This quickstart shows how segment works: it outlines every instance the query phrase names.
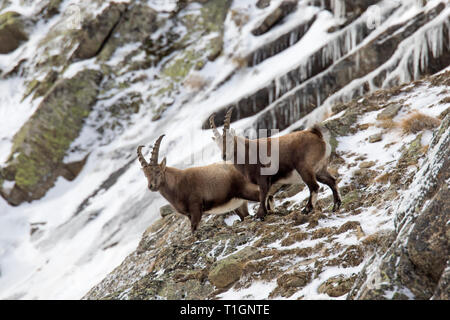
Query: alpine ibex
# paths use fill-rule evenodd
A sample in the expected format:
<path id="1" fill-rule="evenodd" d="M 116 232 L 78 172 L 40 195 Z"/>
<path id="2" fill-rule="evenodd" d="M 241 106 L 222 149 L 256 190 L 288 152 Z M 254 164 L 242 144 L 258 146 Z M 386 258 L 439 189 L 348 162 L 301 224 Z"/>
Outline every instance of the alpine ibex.
<path id="1" fill-rule="evenodd" d="M 222 158 L 233 162 L 236 168 L 252 182 L 258 185 L 260 189 L 260 206 L 256 216 L 262 220 L 267 213 L 266 199 L 270 186 L 276 183 L 290 184 L 304 182 L 308 186 L 310 193 L 309 201 L 302 212 L 306 214 L 313 210 L 316 202 L 319 188 L 318 181 L 329 186 L 333 193 L 334 202 L 333 211 L 338 210 L 341 204 L 341 200 L 335 178 L 328 172 L 327 167 L 331 149 L 329 142 L 329 133 L 323 128 L 316 125 L 310 129 L 290 133 L 283 136 L 272 138 L 263 138 L 252 140 L 237 136 L 230 128 L 232 108 L 226 114 L 222 136 L 214 125 L 214 115 L 210 117 L 210 122 L 214 135 L 213 139 L 222 151 Z M 277 146 L 277 161 L 278 170 L 273 173 L 264 173 L 264 168 L 267 168 L 267 163 L 262 159 L 260 150 L 270 151 L 273 144 Z M 269 156 L 271 161 L 276 157 Z"/>
<path id="2" fill-rule="evenodd" d="M 194 233 L 197 228 L 203 213 L 226 213 L 234 210 L 239 216 L 241 221 L 248 215 L 247 200 L 258 202 L 260 197 L 258 186 L 249 182 L 232 164 L 222 163 L 217 163 L 205 166 L 189 168 L 183 170 L 166 166 L 166 157 L 158 165 L 158 155 L 161 142 L 164 135 L 161 135 L 154 144 L 149 164 L 144 158 L 141 151 L 144 146 L 138 146 L 137 151 L 138 157 L 145 175 L 148 181 L 148 188 L 152 191 L 159 191 L 162 196 L 174 207 L 176 211 L 189 217 L 191 224 L 191 231 Z"/>

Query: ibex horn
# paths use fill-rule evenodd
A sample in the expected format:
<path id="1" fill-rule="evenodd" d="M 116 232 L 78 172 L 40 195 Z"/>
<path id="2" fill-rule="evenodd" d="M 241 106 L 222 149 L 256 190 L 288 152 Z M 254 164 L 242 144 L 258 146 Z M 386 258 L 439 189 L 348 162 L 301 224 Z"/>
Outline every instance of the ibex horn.
<path id="1" fill-rule="evenodd" d="M 224 126 L 223 130 L 224 134 L 230 129 L 231 116 L 232 114 L 233 108 L 231 108 L 227 111 L 224 122 Z"/>
<path id="2" fill-rule="evenodd" d="M 143 156 L 141 151 L 144 146 L 140 145 L 142 146 L 138 146 L 137 150 L 138 158 L 143 168 L 144 167 L 148 166 L 148 164 Z"/>
<path id="3" fill-rule="evenodd" d="M 153 147 L 152 153 L 150 161 L 150 165 L 157 165 L 158 163 L 158 156 L 160 145 L 162 140 L 165 135 L 163 134 L 157 139 Z"/>
<path id="4" fill-rule="evenodd" d="M 214 135 L 217 139 L 221 137 L 221 136 L 215 125 L 215 120 L 214 122 L 215 114 L 214 114 L 209 118 L 210 126 L 213 130 L 213 133 Z"/>

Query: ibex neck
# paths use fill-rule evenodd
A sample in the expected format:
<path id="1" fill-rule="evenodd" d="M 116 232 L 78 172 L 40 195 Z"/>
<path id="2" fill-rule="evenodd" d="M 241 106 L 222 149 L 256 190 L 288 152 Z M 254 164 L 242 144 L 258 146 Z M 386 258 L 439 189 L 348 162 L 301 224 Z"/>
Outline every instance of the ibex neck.
<path id="1" fill-rule="evenodd" d="M 160 186 L 159 191 L 168 201 L 172 203 L 176 198 L 176 196 L 178 192 L 181 170 L 171 167 L 166 167 L 165 174 L 165 180 L 162 182 Z"/>

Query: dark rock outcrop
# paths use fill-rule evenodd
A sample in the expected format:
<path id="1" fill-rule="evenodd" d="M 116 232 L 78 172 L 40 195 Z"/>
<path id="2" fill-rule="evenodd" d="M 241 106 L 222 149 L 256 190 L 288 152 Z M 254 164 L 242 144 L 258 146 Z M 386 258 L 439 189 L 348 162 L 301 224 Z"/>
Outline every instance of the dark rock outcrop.
<path id="1" fill-rule="evenodd" d="M 337 38 L 311 55 L 306 63 L 294 68 L 286 74 L 275 79 L 260 89 L 217 111 L 216 121 L 217 125 L 222 125 L 225 113 L 230 107 L 234 107 L 235 111 L 232 116 L 231 122 L 260 113 L 254 125 L 255 129 L 263 128 L 268 129 L 276 128 L 282 130 L 307 115 L 328 98 L 349 84 L 356 79 L 360 79 L 377 70 L 370 79 L 362 83 L 346 94 L 346 99 L 356 97 L 369 92 L 374 87 L 392 87 L 399 84 L 399 79 L 390 79 L 389 83 L 385 83 L 391 72 L 396 70 L 400 61 L 396 61 L 392 64 L 386 64 L 394 55 L 401 42 L 411 36 L 423 26 L 438 16 L 445 9 L 445 4 L 441 3 L 429 10 L 418 14 L 409 20 L 394 26 L 390 28 L 362 47 L 351 53 L 352 49 L 371 33 L 372 29 L 368 28 L 365 21 L 356 21 L 343 29 Z M 443 49 L 438 55 L 428 50 L 427 55 L 428 63 L 424 64 L 419 61 L 414 61 L 412 54 L 408 62 L 408 70 L 412 78 L 425 74 L 432 74 L 446 67 L 450 62 L 450 44 L 448 40 L 448 31 L 445 25 L 442 29 Z M 383 19 L 389 17 L 397 7 L 393 7 L 384 13 Z M 209 129 L 209 122 L 206 118 L 201 128 Z M 423 41 L 432 42 L 424 32 Z M 415 69 L 420 63 L 420 70 Z"/>
<path id="2" fill-rule="evenodd" d="M 264 45 L 248 55 L 247 60 L 247 66 L 251 67 L 256 65 L 269 58 L 285 50 L 293 45 L 299 41 L 309 29 L 316 19 L 315 14 L 311 19 L 306 22 L 299 25 L 288 32 L 280 36 L 271 42 Z"/>
<path id="3" fill-rule="evenodd" d="M 214 299 L 227 297 L 226 292 L 236 293 L 243 289 L 250 289 L 254 283 L 267 285 L 265 296 L 269 298 L 302 298 L 302 290 L 313 283 L 317 284 L 317 294 L 324 298 L 344 297 L 351 299 L 405 298 L 409 297 L 442 299 L 448 296 L 449 271 L 448 264 L 448 187 L 445 183 L 449 178 L 449 115 L 444 119 L 439 128 L 432 128 L 433 138 L 427 148 L 421 145 L 422 133 L 417 133 L 415 138 L 402 149 L 401 156 L 390 163 L 389 169 L 373 161 L 369 161 L 357 150 L 341 148 L 337 152 L 338 141 L 350 135 L 360 138 L 359 142 L 364 144 L 369 134 L 362 133 L 368 129 L 358 120 L 375 111 L 379 115 L 392 115 L 393 102 L 415 88 L 420 91 L 426 86 L 414 83 L 375 92 L 362 98 L 336 105 L 332 112 L 339 115 L 323 123 L 330 131 L 333 148 L 330 167 L 350 175 L 349 182 L 341 186 L 342 205 L 339 212 L 331 212 L 332 196 L 318 199 L 319 210 L 310 215 L 300 215 L 300 209 L 306 202 L 283 201 L 283 197 L 292 195 L 304 189 L 296 187 L 292 194 L 280 187 L 275 197 L 280 203 L 262 225 L 250 217 L 241 222 L 230 223 L 230 214 L 205 217 L 196 235 L 191 236 L 188 219 L 170 211 L 146 230 L 138 247 L 114 271 L 85 295 L 84 299 Z M 370 215 L 386 214 L 385 219 L 376 232 L 364 225 L 363 213 Z M 440 75 L 426 78 L 423 82 L 441 86 L 447 83 L 450 71 Z M 326 276 L 333 269 L 340 269 L 342 273 Z M 254 298 L 255 290 L 248 290 L 250 299 Z M 386 175 L 390 183 L 382 182 Z M 344 170 L 358 168 L 351 173 Z"/>
<path id="4" fill-rule="evenodd" d="M 329 69 L 337 61 L 348 54 L 351 50 L 368 36 L 373 30 L 367 27 L 366 22 L 360 21 L 343 29 L 339 35 L 329 43 L 316 51 L 303 63 L 294 67 L 287 73 L 278 77 L 260 89 L 241 98 L 237 101 L 218 110 L 216 120 L 218 125 L 223 125 L 223 116 L 230 107 L 234 107 L 236 111 L 233 114 L 231 120 L 232 122 L 255 114 L 262 111 L 276 101 L 279 105 L 278 109 L 289 108 L 290 101 L 285 100 L 284 95 L 291 91 L 299 90 L 298 88 L 309 80 Z M 269 44 L 249 56 L 248 61 L 251 65 L 253 60 L 259 62 L 271 56 L 271 52 L 281 52 L 276 49 L 284 49 L 289 48 L 284 46 L 279 47 Z M 317 93 L 318 87 L 306 89 L 301 98 L 303 99 L 302 104 L 311 110 L 317 105 L 313 102 L 317 100 Z M 299 30 L 307 31 L 314 21 L 315 17 L 305 24 L 298 26 Z M 394 11 L 393 8 L 384 14 L 383 18 L 387 19 Z M 202 125 L 203 129 L 209 129 L 209 122 L 207 118 Z M 297 115 L 297 118 L 309 113 L 306 109 L 301 115 Z M 300 100 L 297 99 L 296 105 L 300 105 Z M 291 96 L 298 97 L 299 95 L 290 94 Z M 279 39 L 285 39 L 285 34 Z M 283 42 L 289 46 L 290 42 Z M 264 120 L 258 120 L 260 124 Z M 266 115 L 267 118 L 273 115 Z"/>
<path id="5" fill-rule="evenodd" d="M 81 29 L 76 36 L 78 45 L 72 56 L 73 61 L 87 59 L 95 57 L 103 47 L 113 32 L 126 8 L 125 4 L 117 3 L 113 3 L 105 9 L 94 19 L 83 22 Z"/>
<path id="6" fill-rule="evenodd" d="M 44 5 L 39 13 L 40 14 L 45 18 L 48 19 L 61 12 L 59 10 L 62 0 L 49 0 L 47 4 Z"/>
<path id="7" fill-rule="evenodd" d="M 144 43 L 149 40 L 150 35 L 157 30 L 162 22 L 158 22 L 156 12 L 148 6 L 138 3 L 133 3 L 128 5 L 126 9 L 123 9 L 123 5 L 111 5 L 111 9 L 105 13 L 106 18 L 110 15 L 114 16 L 113 23 L 109 22 L 111 36 L 101 49 L 98 56 L 102 60 L 107 61 L 117 48 L 127 43 L 138 42 Z M 151 56 L 154 52 L 146 52 Z"/>
<path id="8" fill-rule="evenodd" d="M 394 53 L 401 42 L 410 36 L 422 26 L 436 17 L 446 6 L 442 3 L 426 13 L 421 13 L 405 23 L 394 26 L 380 35 L 356 52 L 346 57 L 333 65 L 319 76 L 304 82 L 276 102 L 271 108 L 260 115 L 255 124 L 256 129 L 261 128 L 270 129 L 275 128 L 282 130 L 311 112 L 331 95 L 341 89 L 355 79 L 361 78 L 383 65 Z M 439 64 L 441 69 L 449 64 L 448 56 L 444 54 Z M 363 85 L 357 93 L 359 95 L 366 93 L 370 90 L 370 86 Z M 377 86 L 381 86 L 388 73 L 384 73 L 384 77 L 380 76 L 375 81 Z M 446 48 L 450 48 L 450 44 L 447 40 L 443 45 Z M 425 74 L 432 71 L 422 70 Z"/>
<path id="9" fill-rule="evenodd" d="M 284 0 L 276 9 L 269 14 L 267 16 L 262 22 L 262 23 L 253 30 L 252 31 L 253 35 L 257 36 L 266 33 L 285 17 L 297 8 L 298 2 L 295 0 Z"/>
<path id="10" fill-rule="evenodd" d="M 257 7 L 261 9 L 265 8 L 269 6 L 271 1 L 269 0 L 258 0 L 256 4 L 256 8 Z"/>
<path id="11" fill-rule="evenodd" d="M 16 12 L 10 11 L 11 12 L 6 12 L 0 15 L 0 54 L 3 54 L 11 52 L 18 48 L 21 43 L 29 39 L 26 30 L 26 20 L 23 16 Z"/>
<path id="12" fill-rule="evenodd" d="M 360 280 L 350 293 L 348 298 L 355 299 L 429 299 L 433 297 L 437 299 L 448 297 L 449 288 L 448 273 L 448 268 L 450 248 L 449 236 L 450 230 L 448 223 L 450 216 L 450 193 L 447 182 L 450 177 L 450 151 L 448 147 L 450 143 L 450 118 L 448 115 L 442 122 L 441 127 L 436 130 L 430 146 L 429 154 L 410 186 L 410 190 L 400 201 L 395 215 L 396 227 L 395 241 L 381 257 L 376 268 L 373 264 L 359 276 Z"/>

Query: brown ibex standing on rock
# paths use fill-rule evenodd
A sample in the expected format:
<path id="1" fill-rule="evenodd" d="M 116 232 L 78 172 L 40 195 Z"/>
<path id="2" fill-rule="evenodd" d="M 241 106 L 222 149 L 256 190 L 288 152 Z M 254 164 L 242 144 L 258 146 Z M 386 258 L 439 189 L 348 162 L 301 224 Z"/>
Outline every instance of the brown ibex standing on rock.
<path id="1" fill-rule="evenodd" d="M 319 188 L 318 181 L 329 186 L 333 193 L 334 202 L 333 211 L 338 210 L 341 204 L 341 200 L 335 178 L 328 172 L 327 167 L 331 149 L 327 130 L 316 125 L 310 129 L 290 133 L 283 136 L 272 138 L 264 138 L 252 140 L 237 136 L 230 127 L 232 108 L 226 114 L 222 136 L 214 125 L 214 115 L 210 117 L 210 122 L 214 135 L 213 139 L 222 151 L 223 160 L 231 160 L 237 169 L 251 181 L 260 187 L 260 206 L 256 216 L 262 220 L 267 213 L 266 198 L 271 185 L 277 183 L 290 184 L 304 182 L 308 186 L 310 193 L 309 201 L 301 213 L 307 214 L 313 210 L 317 200 L 317 195 Z M 278 171 L 267 174 L 263 172 L 267 165 L 261 155 L 260 149 L 266 152 L 272 150 L 273 145 L 277 145 Z M 274 158 L 269 155 L 271 162 Z"/>
<path id="2" fill-rule="evenodd" d="M 174 207 L 176 211 L 187 216 L 190 220 L 191 224 L 191 231 L 194 232 L 197 228 L 203 213 L 226 213 L 234 210 L 239 216 L 242 221 L 248 214 L 247 200 L 258 202 L 260 197 L 258 186 L 249 182 L 232 164 L 222 163 L 217 163 L 205 166 L 189 168 L 183 170 L 166 166 L 166 158 L 163 159 L 161 163 L 158 163 L 158 155 L 161 142 L 164 135 L 161 135 L 154 144 L 149 164 L 144 158 L 141 151 L 143 146 L 137 148 L 138 157 L 145 175 L 148 181 L 148 188 L 152 191 L 159 191 L 162 196 Z"/>

